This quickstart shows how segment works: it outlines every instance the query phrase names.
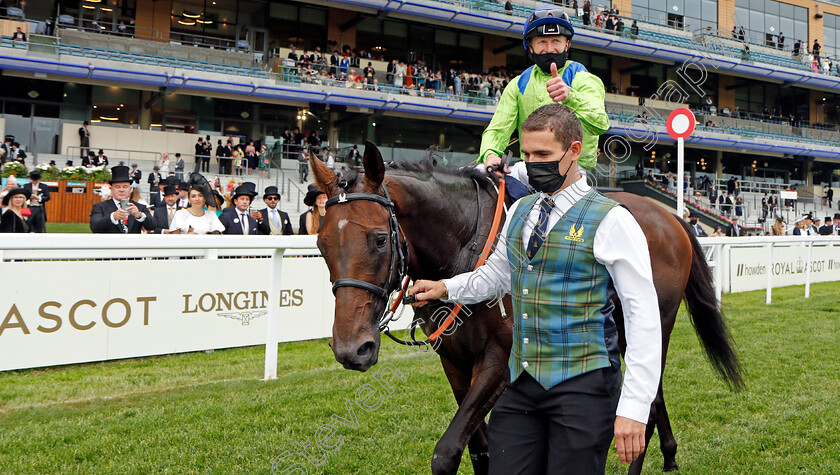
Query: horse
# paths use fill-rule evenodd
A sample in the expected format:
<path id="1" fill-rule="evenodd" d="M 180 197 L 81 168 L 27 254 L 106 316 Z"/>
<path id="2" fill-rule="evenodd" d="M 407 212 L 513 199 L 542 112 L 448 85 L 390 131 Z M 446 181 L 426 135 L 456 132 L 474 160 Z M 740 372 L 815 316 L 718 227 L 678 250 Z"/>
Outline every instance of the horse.
<path id="1" fill-rule="evenodd" d="M 316 184 L 328 195 L 328 207 L 317 242 L 328 268 L 336 300 L 335 319 L 329 344 L 337 361 L 346 368 L 364 372 L 377 362 L 380 343 L 380 323 L 391 292 L 399 288 L 404 274 L 413 279 L 439 280 L 473 269 L 485 240 L 495 240 L 498 236 L 488 236 L 498 195 L 495 179 L 474 168 L 455 169 L 433 166 L 428 159 L 423 166 L 386 166 L 376 145 L 366 141 L 362 173 L 352 170 L 339 177 L 314 155 L 309 156 Z M 450 424 L 435 446 L 431 462 L 432 474 L 456 474 L 467 445 L 475 474 L 487 474 L 489 464 L 486 416 L 504 389 L 512 336 L 510 295 L 499 302 L 464 306 L 455 326 L 447 329 L 434 347 L 459 406 Z M 685 300 L 692 323 L 712 365 L 731 388 L 743 386 L 738 359 L 711 283 L 711 274 L 701 247 L 688 224 L 644 198 L 628 193 L 608 194 L 628 208 L 642 228 L 651 250 L 651 263 L 659 304 L 662 333 L 662 367 L 664 371 L 669 340 L 681 302 Z M 647 422 L 646 444 L 658 428 L 666 471 L 676 470 L 676 443 L 669 423 L 661 382 Z M 439 301 L 415 309 L 415 322 L 427 336 L 437 331 L 453 306 Z M 616 310 L 613 314 L 619 331 L 619 347 L 623 355 L 626 348 L 621 302 L 615 297 Z M 629 474 L 640 474 L 644 460 L 644 452 L 629 466 Z"/>

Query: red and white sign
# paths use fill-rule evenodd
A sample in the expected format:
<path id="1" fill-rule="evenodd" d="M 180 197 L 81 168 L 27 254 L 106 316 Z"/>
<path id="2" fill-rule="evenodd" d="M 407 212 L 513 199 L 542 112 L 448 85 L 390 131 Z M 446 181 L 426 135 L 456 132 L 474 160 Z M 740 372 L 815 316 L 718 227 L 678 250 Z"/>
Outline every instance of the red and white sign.
<path id="1" fill-rule="evenodd" d="M 671 112 L 668 117 L 666 123 L 666 128 L 669 135 L 671 137 L 675 140 L 688 138 L 693 133 L 696 123 L 694 115 L 688 108 L 678 108 Z"/>

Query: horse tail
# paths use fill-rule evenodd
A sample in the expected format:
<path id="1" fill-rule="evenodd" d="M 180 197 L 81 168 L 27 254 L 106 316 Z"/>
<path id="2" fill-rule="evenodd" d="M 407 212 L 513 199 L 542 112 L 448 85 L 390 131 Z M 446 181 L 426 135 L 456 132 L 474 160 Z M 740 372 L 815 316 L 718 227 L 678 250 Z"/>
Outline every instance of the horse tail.
<path id="1" fill-rule="evenodd" d="M 739 360 L 733 346 L 733 342 L 718 303 L 712 283 L 712 275 L 706 260 L 704 252 L 692 228 L 683 219 L 678 219 L 689 238 L 692 248 L 692 260 L 690 272 L 684 295 L 691 321 L 711 363 L 730 388 L 740 389 L 744 387 Z"/>

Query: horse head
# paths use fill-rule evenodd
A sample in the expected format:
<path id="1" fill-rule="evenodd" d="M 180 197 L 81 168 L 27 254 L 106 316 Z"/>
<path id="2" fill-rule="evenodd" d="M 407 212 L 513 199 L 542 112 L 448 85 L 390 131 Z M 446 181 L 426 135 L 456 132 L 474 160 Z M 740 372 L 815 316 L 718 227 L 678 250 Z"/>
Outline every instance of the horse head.
<path id="1" fill-rule="evenodd" d="M 317 240 L 317 244 L 327 264 L 336 300 L 335 314 L 331 344 L 335 359 L 348 369 L 365 371 L 377 362 L 380 342 L 379 320 L 385 309 L 389 292 L 397 286 L 399 281 L 400 234 L 395 228 L 396 223 L 390 211 L 384 185 L 385 166 L 378 148 L 367 140 L 364 155 L 364 175 L 351 170 L 340 178 L 314 155 L 310 156 L 315 182 L 329 197 L 328 208 Z"/>

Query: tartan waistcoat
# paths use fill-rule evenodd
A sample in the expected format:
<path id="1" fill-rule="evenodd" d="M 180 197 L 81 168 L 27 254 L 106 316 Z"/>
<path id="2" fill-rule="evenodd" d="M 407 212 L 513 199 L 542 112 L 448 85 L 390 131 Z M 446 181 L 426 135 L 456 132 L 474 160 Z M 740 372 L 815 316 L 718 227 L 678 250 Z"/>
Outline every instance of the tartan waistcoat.
<path id="1" fill-rule="evenodd" d="M 606 267 L 596 261 L 593 250 L 594 240 L 598 226 L 609 211 L 620 204 L 592 189 L 570 208 L 548 233 L 545 241 L 530 261 L 525 254 L 525 244 L 522 238 L 523 227 L 540 195 L 533 195 L 522 200 L 510 222 L 507 237 L 507 251 L 510 264 L 514 319 L 513 326 L 513 342 L 509 361 L 510 381 L 514 381 L 526 370 L 546 389 L 587 372 L 610 366 L 620 368 L 617 331 L 612 317 L 614 289 Z"/>

